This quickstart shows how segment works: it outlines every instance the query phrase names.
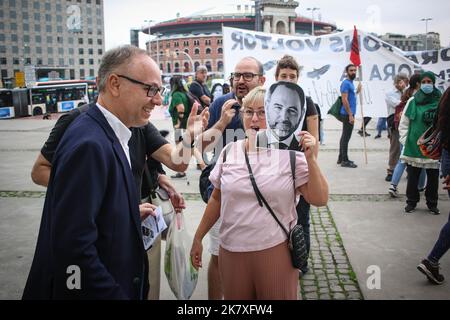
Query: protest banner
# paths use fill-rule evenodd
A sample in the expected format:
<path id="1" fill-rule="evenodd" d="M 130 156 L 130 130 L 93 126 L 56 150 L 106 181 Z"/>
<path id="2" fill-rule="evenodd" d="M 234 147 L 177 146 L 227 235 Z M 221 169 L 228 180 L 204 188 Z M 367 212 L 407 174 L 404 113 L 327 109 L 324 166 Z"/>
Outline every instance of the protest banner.
<path id="1" fill-rule="evenodd" d="M 321 108 L 321 113 L 325 118 L 328 110 L 340 94 L 339 89 L 341 81 L 345 78 L 344 67 L 350 63 L 350 53 L 352 44 L 353 30 L 314 37 L 304 37 L 257 32 L 249 30 L 223 27 L 224 69 L 226 77 L 231 73 L 239 60 L 247 56 L 253 56 L 263 63 L 267 88 L 275 81 L 274 73 L 277 62 L 283 55 L 288 54 L 294 56 L 302 67 L 299 83 L 307 95 L 311 97 Z M 386 92 L 393 90 L 393 79 L 396 74 L 403 73 L 409 76 L 421 70 L 429 70 L 434 72 L 438 79 L 437 86 L 442 90 L 450 85 L 450 47 L 439 50 L 422 52 L 405 52 L 381 40 L 375 36 L 358 30 L 361 60 L 363 64 L 363 99 L 365 116 L 376 117 L 387 117 L 386 105 L 384 100 Z M 358 108 L 357 117 L 361 117 L 361 108 Z"/>

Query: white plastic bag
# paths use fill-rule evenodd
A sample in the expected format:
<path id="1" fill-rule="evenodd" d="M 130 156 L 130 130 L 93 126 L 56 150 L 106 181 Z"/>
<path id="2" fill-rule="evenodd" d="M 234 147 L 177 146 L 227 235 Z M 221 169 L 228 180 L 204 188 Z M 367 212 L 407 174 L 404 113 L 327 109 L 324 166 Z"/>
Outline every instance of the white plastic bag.
<path id="1" fill-rule="evenodd" d="M 172 291 L 178 300 L 184 300 L 189 299 L 192 295 L 196 286 L 198 278 L 198 271 L 192 266 L 190 256 L 190 251 L 192 243 L 192 239 L 186 229 L 184 214 L 180 213 L 174 214 L 174 216 L 169 227 L 166 243 L 164 266 L 164 270 L 170 287 Z"/>

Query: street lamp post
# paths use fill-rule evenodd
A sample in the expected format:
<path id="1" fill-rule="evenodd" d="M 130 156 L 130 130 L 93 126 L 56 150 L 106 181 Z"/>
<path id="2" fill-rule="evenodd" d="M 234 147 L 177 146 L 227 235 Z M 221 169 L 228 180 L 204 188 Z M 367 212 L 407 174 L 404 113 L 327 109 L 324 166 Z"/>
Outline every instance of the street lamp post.
<path id="1" fill-rule="evenodd" d="M 307 8 L 307 11 L 311 11 L 312 15 L 312 20 L 311 18 L 312 24 L 311 35 L 313 36 L 315 35 L 314 28 L 314 11 L 319 10 L 320 10 L 320 8 L 314 7 L 312 8 Z"/>
<path id="2" fill-rule="evenodd" d="M 419 21 L 424 21 L 425 23 L 426 30 L 425 37 L 425 51 L 429 50 L 428 49 L 428 21 L 433 20 L 432 18 L 423 18 Z"/>

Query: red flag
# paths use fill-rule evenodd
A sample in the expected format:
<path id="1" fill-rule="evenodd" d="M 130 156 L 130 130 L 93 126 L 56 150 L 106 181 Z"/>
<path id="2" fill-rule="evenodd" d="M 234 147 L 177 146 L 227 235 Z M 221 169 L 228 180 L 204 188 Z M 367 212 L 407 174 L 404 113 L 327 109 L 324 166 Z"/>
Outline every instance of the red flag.
<path id="1" fill-rule="evenodd" d="M 359 46 L 357 31 L 356 26 L 354 26 L 354 30 L 352 44 L 351 50 L 350 61 L 357 67 L 361 65 L 360 53 Z"/>

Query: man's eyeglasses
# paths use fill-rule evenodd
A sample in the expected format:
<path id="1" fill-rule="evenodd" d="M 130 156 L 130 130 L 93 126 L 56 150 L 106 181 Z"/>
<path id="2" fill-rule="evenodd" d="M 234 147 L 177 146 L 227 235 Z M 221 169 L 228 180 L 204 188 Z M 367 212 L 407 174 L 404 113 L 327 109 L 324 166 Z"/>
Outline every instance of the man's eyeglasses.
<path id="1" fill-rule="evenodd" d="M 231 77 L 233 80 L 234 81 L 239 81 L 241 77 L 241 75 L 246 82 L 252 81 L 255 76 L 260 76 L 260 74 L 256 74 L 249 72 L 241 73 L 237 72 L 235 73 L 231 73 Z"/>
<path id="2" fill-rule="evenodd" d="M 131 78 L 123 75 L 118 74 L 117 76 L 128 80 L 129 81 L 133 83 L 141 85 L 146 87 L 147 93 L 147 97 L 154 97 L 159 91 L 161 95 L 164 95 L 165 89 L 164 87 L 160 87 L 156 85 L 152 84 L 147 84 Z"/>
<path id="3" fill-rule="evenodd" d="M 255 111 L 247 109 L 248 110 L 240 111 L 244 116 L 244 117 L 248 118 L 252 118 L 255 113 L 259 119 L 265 119 L 265 110 L 261 110 Z"/>

